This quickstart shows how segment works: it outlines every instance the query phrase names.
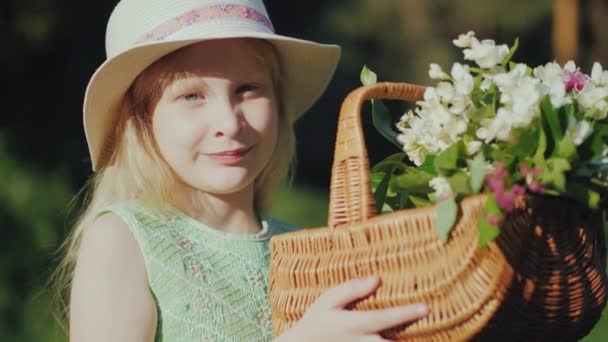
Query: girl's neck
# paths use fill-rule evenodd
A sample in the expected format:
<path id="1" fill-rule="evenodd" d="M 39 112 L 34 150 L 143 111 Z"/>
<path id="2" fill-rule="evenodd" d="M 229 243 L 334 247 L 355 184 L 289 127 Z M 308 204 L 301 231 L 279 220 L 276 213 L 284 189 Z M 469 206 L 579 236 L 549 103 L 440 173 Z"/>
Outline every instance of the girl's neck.
<path id="1" fill-rule="evenodd" d="M 191 217 L 206 225 L 228 233 L 243 234 L 253 234 L 258 232 L 263 228 L 254 207 L 254 194 L 253 184 L 238 192 L 229 194 L 215 194 L 207 193 L 187 186 L 177 195 L 178 207 Z"/>

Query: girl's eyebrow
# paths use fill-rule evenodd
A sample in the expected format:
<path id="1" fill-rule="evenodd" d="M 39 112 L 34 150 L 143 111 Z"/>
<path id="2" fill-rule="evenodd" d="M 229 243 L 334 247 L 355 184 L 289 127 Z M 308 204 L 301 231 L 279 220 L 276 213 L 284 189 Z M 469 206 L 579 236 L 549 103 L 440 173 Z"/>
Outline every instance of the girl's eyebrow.
<path id="1" fill-rule="evenodd" d="M 178 78 L 169 84 L 168 89 L 173 95 L 177 95 L 187 91 L 199 90 L 203 90 L 207 88 L 207 84 L 200 78 L 191 76 L 192 77 L 187 76 L 183 78 Z"/>

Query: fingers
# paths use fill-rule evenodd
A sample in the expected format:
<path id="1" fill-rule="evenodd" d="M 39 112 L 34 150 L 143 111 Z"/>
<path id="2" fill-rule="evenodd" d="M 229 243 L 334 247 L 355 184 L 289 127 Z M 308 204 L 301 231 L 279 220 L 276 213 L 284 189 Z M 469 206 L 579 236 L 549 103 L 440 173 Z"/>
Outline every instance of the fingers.
<path id="1" fill-rule="evenodd" d="M 328 290 L 319 297 L 315 303 L 316 306 L 323 308 L 333 308 L 331 309 L 341 308 L 357 300 L 368 296 L 375 291 L 379 284 L 379 277 L 369 277 L 371 278 L 357 279 L 348 281 Z"/>
<path id="2" fill-rule="evenodd" d="M 398 325 L 413 322 L 427 315 L 428 313 L 428 307 L 423 304 L 414 304 L 412 305 L 402 306 L 380 310 L 362 311 L 350 311 L 345 313 L 350 324 L 362 333 L 376 333 L 386 329 L 394 327 Z"/>

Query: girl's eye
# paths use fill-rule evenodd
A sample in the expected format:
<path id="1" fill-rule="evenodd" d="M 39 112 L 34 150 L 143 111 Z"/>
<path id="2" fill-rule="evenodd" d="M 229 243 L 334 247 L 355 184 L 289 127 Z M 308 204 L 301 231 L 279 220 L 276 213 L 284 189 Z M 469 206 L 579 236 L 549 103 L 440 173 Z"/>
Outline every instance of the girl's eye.
<path id="1" fill-rule="evenodd" d="M 194 93 L 193 93 L 183 96 L 183 98 L 187 101 L 194 101 L 198 100 L 202 98 L 203 97 L 198 94 Z"/>
<path id="2" fill-rule="evenodd" d="M 261 88 L 259 85 L 255 84 L 246 84 L 239 86 L 236 91 L 237 94 L 241 94 L 252 91 L 255 91 Z"/>

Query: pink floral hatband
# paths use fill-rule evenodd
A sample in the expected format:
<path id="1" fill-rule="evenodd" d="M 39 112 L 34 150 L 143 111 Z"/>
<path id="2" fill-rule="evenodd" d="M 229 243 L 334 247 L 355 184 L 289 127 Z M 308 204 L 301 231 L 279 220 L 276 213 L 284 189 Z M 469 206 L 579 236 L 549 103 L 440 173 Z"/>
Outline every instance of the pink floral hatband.
<path id="1" fill-rule="evenodd" d="M 246 6 L 233 4 L 234 5 L 216 5 L 208 6 L 186 12 L 163 23 L 153 29 L 137 40 L 134 44 L 139 44 L 148 42 L 159 41 L 168 36 L 182 29 L 198 23 L 220 19 L 242 19 L 256 22 L 261 24 L 273 33 L 274 28 L 268 17 L 254 9 Z"/>

